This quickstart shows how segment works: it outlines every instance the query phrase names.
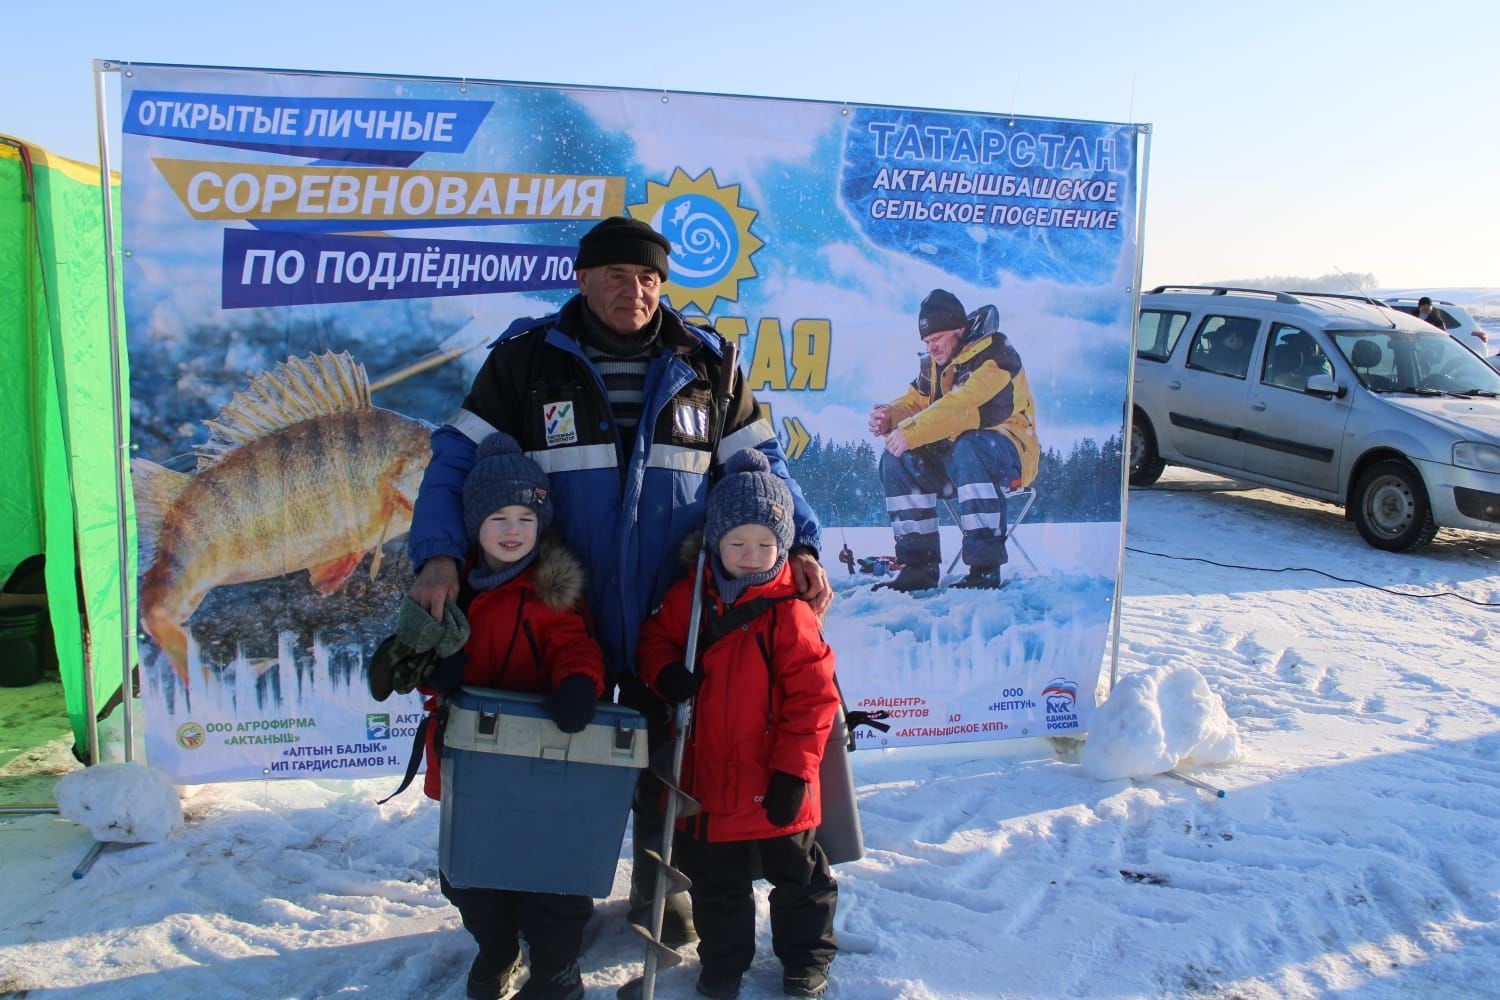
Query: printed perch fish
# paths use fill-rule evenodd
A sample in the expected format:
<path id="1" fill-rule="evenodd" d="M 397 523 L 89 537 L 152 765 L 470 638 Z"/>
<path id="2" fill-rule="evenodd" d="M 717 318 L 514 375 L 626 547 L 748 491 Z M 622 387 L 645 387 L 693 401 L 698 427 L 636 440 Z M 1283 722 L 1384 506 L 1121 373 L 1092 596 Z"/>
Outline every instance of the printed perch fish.
<path id="1" fill-rule="evenodd" d="M 371 406 L 366 370 L 346 352 L 290 359 L 258 375 L 211 420 L 209 441 L 198 448 L 196 472 L 181 474 L 140 458 L 132 461 L 141 549 L 140 601 L 143 624 L 185 684 L 188 678 L 188 638 L 184 625 L 211 589 L 223 585 L 270 578 L 306 569 L 318 594 L 329 595 L 348 579 L 366 553 L 374 551 L 369 575 L 378 574 L 383 543 L 409 530 L 413 501 L 430 455 L 429 428 L 422 422 Z"/>

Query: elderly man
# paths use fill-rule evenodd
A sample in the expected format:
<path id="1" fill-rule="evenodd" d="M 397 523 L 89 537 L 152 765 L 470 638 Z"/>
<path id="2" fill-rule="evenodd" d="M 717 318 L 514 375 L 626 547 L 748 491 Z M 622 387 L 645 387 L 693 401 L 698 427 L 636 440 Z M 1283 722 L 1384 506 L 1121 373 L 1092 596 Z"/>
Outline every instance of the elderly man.
<path id="1" fill-rule="evenodd" d="M 1040 450 L 1035 430 L 1034 404 L 1018 352 L 998 329 L 998 314 L 992 305 L 968 315 L 953 293 L 936 288 L 920 303 L 918 332 L 928 352 L 916 378 L 900 398 L 872 408 L 868 430 L 884 439 L 880 470 L 895 539 L 895 555 L 902 568 L 889 588 L 906 592 L 935 588 L 941 580 L 941 559 L 937 505 L 939 495 L 956 496 L 967 575 L 956 586 L 971 588 L 1000 588 L 1000 566 L 1007 560 L 1004 489 L 1029 484 L 1037 474 Z"/>
<path id="2" fill-rule="evenodd" d="M 496 341 L 457 414 L 432 435 L 432 458 L 417 498 L 408 545 L 417 574 L 411 597 L 439 619 L 445 600 L 456 596 L 467 543 L 462 514 L 462 487 L 478 442 L 497 430 L 511 434 L 550 477 L 555 526 L 588 568 L 588 603 L 606 662 L 620 686 L 620 701 L 654 714 L 661 707 L 636 679 L 634 659 L 640 625 L 685 570 L 679 551 L 686 535 L 703 528 L 705 488 L 712 463 L 749 446 L 765 454 L 774 473 L 787 481 L 793 495 L 795 536 L 790 561 L 798 588 L 820 615 L 833 597 L 818 559 L 819 523 L 789 475 L 781 447 L 742 379 L 736 379 L 719 449 L 710 455 L 712 395 L 723 364 L 723 340 L 709 328 L 693 325 L 658 300 L 669 269 L 670 242 L 642 221 L 617 216 L 598 223 L 580 239 L 575 268 L 579 292 L 552 315 L 517 320 Z M 655 845 L 651 826 L 661 824 L 654 799 L 636 812 L 632 921 L 644 922 L 656 874 L 641 850 Z M 669 909 L 667 943 L 691 940 L 691 925 L 684 899 Z"/>

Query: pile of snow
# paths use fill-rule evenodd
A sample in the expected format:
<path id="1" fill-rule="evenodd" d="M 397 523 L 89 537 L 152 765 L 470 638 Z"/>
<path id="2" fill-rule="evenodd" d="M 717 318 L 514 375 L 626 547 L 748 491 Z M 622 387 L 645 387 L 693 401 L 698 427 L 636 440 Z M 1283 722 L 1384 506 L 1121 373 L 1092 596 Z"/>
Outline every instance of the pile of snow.
<path id="1" fill-rule="evenodd" d="M 96 766 L 72 772 L 58 780 L 55 790 L 58 811 L 63 817 L 88 829 L 98 842 L 157 843 L 183 825 L 184 817 L 176 789 L 161 772 L 137 763 L 102 763 Z"/>
<path id="2" fill-rule="evenodd" d="M 1079 762 L 1087 773 L 1102 780 L 1149 777 L 1171 769 L 1209 766 L 1233 761 L 1239 754 L 1239 735 L 1219 696 L 1210 689 L 1202 674 L 1190 667 L 1157 667 L 1122 677 L 1106 702 L 1097 709 Z"/>

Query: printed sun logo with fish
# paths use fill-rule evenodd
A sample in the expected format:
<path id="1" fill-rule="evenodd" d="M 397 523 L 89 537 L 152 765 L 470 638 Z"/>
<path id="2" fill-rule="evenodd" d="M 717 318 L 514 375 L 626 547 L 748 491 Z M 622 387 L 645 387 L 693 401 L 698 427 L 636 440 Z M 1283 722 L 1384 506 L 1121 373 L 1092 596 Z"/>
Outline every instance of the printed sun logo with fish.
<path id="1" fill-rule="evenodd" d="M 663 287 L 663 296 L 678 310 L 694 305 L 708 315 L 717 300 L 738 301 L 740 282 L 758 276 L 750 257 L 765 244 L 750 231 L 758 212 L 739 205 L 740 185 L 720 186 L 711 168 L 693 179 L 678 167 L 666 185 L 648 181 L 646 202 L 629 206 L 630 215 L 651 225 L 671 242 L 670 277 Z"/>

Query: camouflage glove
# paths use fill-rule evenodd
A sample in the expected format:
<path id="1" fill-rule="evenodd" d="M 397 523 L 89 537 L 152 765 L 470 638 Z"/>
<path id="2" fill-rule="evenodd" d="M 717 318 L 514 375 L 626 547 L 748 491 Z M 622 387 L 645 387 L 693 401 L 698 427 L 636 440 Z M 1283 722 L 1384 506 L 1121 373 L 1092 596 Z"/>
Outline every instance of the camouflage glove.
<path id="1" fill-rule="evenodd" d="M 396 636 L 410 650 L 420 652 L 435 650 L 439 657 L 447 657 L 461 650 L 469 637 L 469 626 L 463 614 L 451 599 L 445 603 L 441 622 L 435 621 L 427 611 L 408 596 L 403 599 L 397 615 Z"/>
<path id="2" fill-rule="evenodd" d="M 384 701 L 393 692 L 405 695 L 427 680 L 439 663 L 460 656 L 470 632 L 466 618 L 453 601 L 445 602 L 443 621 L 435 621 L 428 612 L 409 597 L 404 597 L 398 612 L 395 633 L 381 642 L 368 663 L 368 681 L 371 694 L 377 701 Z"/>
<path id="3" fill-rule="evenodd" d="M 434 649 L 419 651 L 406 644 L 399 635 L 391 635 L 381 642 L 370 659 L 367 669 L 370 694 L 378 701 L 384 701 L 393 692 L 405 694 L 413 690 L 433 669 L 440 658 Z"/>

